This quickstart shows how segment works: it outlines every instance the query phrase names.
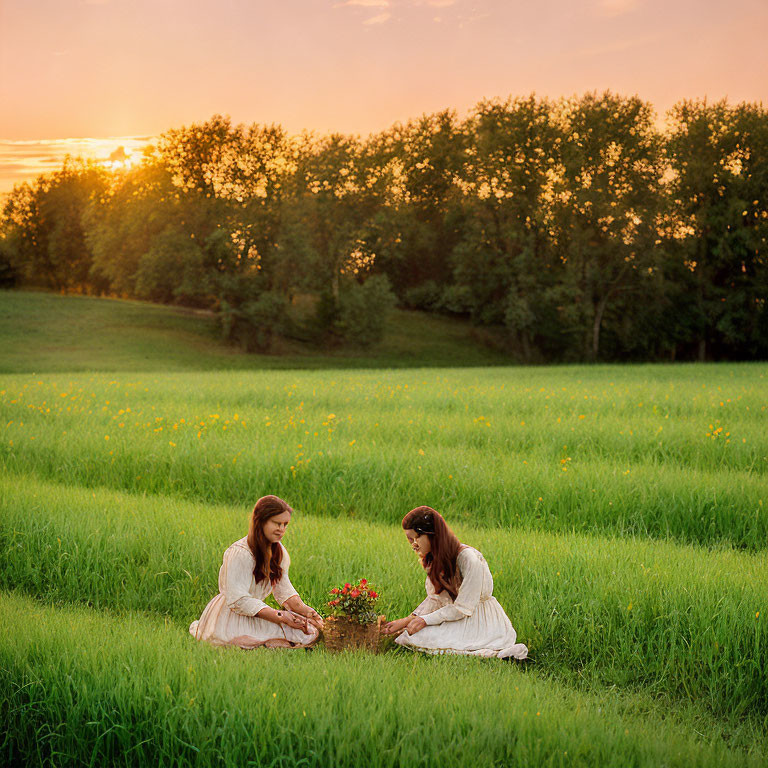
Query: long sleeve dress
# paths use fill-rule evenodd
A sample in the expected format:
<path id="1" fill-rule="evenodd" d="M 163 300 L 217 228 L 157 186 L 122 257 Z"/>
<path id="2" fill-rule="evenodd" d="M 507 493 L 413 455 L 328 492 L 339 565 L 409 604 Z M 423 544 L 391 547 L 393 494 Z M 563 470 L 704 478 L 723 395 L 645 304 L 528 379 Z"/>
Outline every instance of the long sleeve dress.
<path id="1" fill-rule="evenodd" d="M 263 645 L 285 645 L 285 640 L 293 646 L 310 646 L 318 639 L 318 630 L 309 624 L 309 634 L 296 629 L 260 618 L 256 614 L 267 606 L 266 599 L 271 592 L 281 606 L 291 597 L 298 594 L 288 578 L 290 561 L 287 550 L 282 544 L 282 577 L 273 586 L 268 579 L 256 582 L 253 572 L 256 563 L 245 537 L 230 546 L 225 552 L 218 579 L 219 593 L 206 606 L 199 620 L 192 622 L 188 630 L 197 640 L 204 640 L 215 645 L 234 645 L 245 648 L 254 648 Z"/>
<path id="2" fill-rule="evenodd" d="M 516 632 L 502 607 L 492 595 L 493 579 L 483 555 L 474 548 L 464 547 L 457 556 L 457 566 L 462 580 L 455 601 L 445 590 L 436 594 L 430 578 L 426 579 L 427 597 L 413 613 L 426 621 L 427 626 L 411 636 L 405 631 L 395 639 L 398 644 L 433 654 L 455 654 L 488 657 L 526 659 L 528 651 L 526 646 L 517 642 Z"/>

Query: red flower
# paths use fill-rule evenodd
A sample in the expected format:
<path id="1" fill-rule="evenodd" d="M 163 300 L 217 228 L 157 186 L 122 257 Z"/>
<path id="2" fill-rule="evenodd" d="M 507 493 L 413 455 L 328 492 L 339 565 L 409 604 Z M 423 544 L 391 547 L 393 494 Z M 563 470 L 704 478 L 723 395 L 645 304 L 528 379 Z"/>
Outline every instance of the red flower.
<path id="1" fill-rule="evenodd" d="M 333 588 L 331 591 L 332 594 L 337 594 L 340 592 L 339 588 Z"/>
<path id="2" fill-rule="evenodd" d="M 356 598 L 361 594 L 359 589 L 354 589 L 350 594 L 352 598 Z"/>
<path id="3" fill-rule="evenodd" d="M 366 579 L 361 579 L 360 581 L 360 585 L 363 586 L 364 586 L 368 583 Z"/>
<path id="4" fill-rule="evenodd" d="M 369 591 L 369 595 L 373 598 L 377 598 L 379 594 L 374 591 Z"/>
<path id="5" fill-rule="evenodd" d="M 345 585 L 341 592 L 343 594 L 347 594 L 348 590 L 348 585 Z"/>
<path id="6" fill-rule="evenodd" d="M 339 599 L 334 599 L 336 600 L 331 601 L 331 605 L 338 605 L 340 601 Z"/>
<path id="7" fill-rule="evenodd" d="M 345 583 L 344 588 L 348 590 L 349 588 L 350 590 L 351 586 L 349 583 Z"/>

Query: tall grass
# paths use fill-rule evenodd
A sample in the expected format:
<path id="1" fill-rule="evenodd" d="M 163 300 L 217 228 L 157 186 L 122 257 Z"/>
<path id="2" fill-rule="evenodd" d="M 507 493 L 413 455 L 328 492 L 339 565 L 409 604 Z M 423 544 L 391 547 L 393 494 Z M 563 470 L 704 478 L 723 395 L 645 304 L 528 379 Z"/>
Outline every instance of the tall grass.
<path id="1" fill-rule="evenodd" d="M 65 764 L 403 765 L 763 765 L 768 733 L 768 641 L 766 591 L 768 580 L 768 365 L 743 365 L 300 371 L 4 375 L 0 381 L 0 590 L 5 633 L 0 639 L 0 761 Z M 423 598 L 424 576 L 403 538 L 398 521 L 408 509 L 425 502 L 442 511 L 463 541 L 483 550 L 494 574 L 495 592 L 536 662 L 531 669 L 473 659 L 427 659 L 396 651 L 380 656 L 243 652 L 199 646 L 185 630 L 215 592 L 222 551 L 246 531 L 248 509 L 263 493 L 278 493 L 298 509 L 289 531 L 293 581 L 307 601 L 321 608 L 331 584 L 365 575 L 380 587 L 382 612 L 394 617 L 410 611 Z"/>
<path id="2" fill-rule="evenodd" d="M 417 503 L 429 503 L 453 517 L 488 526 L 500 525 L 552 531 L 593 531 L 762 549 L 768 539 L 766 479 L 768 472 L 768 366 L 755 365 L 663 367 L 659 366 L 536 369 L 430 370 L 394 372 L 303 372 L 221 373 L 138 376 L 7 376 L 0 390 L 0 464 L 10 473 L 35 474 L 45 479 L 224 503 L 254 498 L 267 489 L 316 514 L 393 521 Z"/>
<path id="3" fill-rule="evenodd" d="M 768 581 L 768 561 L 765 556 L 727 551 L 715 552 L 671 543 L 471 528 L 463 524 L 455 526 L 462 540 L 482 549 L 492 567 L 496 595 L 540 666 L 571 682 L 648 689 L 680 701 L 698 701 L 733 724 L 743 717 L 768 717 L 768 630 L 765 619 L 765 585 Z M 0 588 L 19 590 L 54 603 L 83 603 L 98 608 L 154 612 L 172 618 L 182 634 L 217 590 L 216 579 L 223 549 L 247 531 L 247 508 L 205 506 L 167 497 L 137 497 L 113 491 L 95 491 L 43 485 L 34 479 L 0 479 L 0 551 L 2 558 Z M 287 542 L 293 558 L 292 581 L 307 601 L 321 608 L 333 583 L 365 576 L 378 585 L 383 597 L 379 608 L 391 617 L 408 614 L 424 597 L 424 576 L 398 528 L 361 521 L 336 521 L 299 513 L 291 524 Z"/>
<path id="4" fill-rule="evenodd" d="M 212 765 L 386 767 L 407 765 L 478 766 L 522 765 L 551 766 L 759 766 L 765 758 L 762 750 L 729 750 L 720 739 L 683 732 L 672 719 L 633 713 L 631 700 L 620 702 L 613 696 L 580 694 L 528 675 L 512 665 L 475 659 L 425 658 L 403 652 L 382 657 L 359 654 L 252 652 L 216 649 L 199 644 L 160 621 L 129 614 L 98 616 L 87 610 L 32 607 L 21 597 L 2 595 L 0 605 L 8 633 L 0 637 L 0 708 L 5 726 L 0 741 L 0 759 L 7 764 L 198 766 Z"/>

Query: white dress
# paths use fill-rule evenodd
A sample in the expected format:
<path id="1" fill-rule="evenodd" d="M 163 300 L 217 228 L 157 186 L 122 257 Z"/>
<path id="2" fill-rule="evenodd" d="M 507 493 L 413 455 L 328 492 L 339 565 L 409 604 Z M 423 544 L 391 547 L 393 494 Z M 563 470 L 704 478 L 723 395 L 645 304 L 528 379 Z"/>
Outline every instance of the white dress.
<path id="1" fill-rule="evenodd" d="M 253 648 L 265 645 L 286 645 L 286 641 L 294 646 L 309 646 L 318 639 L 318 630 L 309 624 L 309 635 L 297 629 L 260 618 L 255 614 L 267 606 L 266 599 L 271 592 L 281 606 L 291 597 L 298 594 L 289 579 L 288 571 L 290 562 L 287 550 L 282 544 L 282 577 L 273 586 L 268 579 L 256 582 L 253 572 L 256 563 L 245 537 L 230 546 L 225 552 L 218 579 L 219 593 L 206 606 L 199 620 L 192 622 L 188 630 L 197 640 L 204 640 L 215 645 L 235 645 L 245 648 Z"/>
<path id="2" fill-rule="evenodd" d="M 488 657 L 526 659 L 528 652 L 527 646 L 516 642 L 516 632 L 502 607 L 492 595 L 493 579 L 483 555 L 474 548 L 464 547 L 457 556 L 457 564 L 461 582 L 456 599 L 452 601 L 446 589 L 436 594 L 430 578 L 426 579 L 427 597 L 413 613 L 426 620 L 427 626 L 411 636 L 405 631 L 395 639 L 398 644 L 433 654 L 455 654 Z"/>

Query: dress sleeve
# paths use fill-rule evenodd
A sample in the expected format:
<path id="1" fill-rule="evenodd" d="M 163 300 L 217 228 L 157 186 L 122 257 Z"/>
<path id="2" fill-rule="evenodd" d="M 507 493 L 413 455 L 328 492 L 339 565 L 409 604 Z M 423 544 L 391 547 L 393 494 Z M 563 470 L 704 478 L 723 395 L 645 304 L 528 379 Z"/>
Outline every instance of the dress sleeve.
<path id="1" fill-rule="evenodd" d="M 252 596 L 249 590 L 253 574 L 254 562 L 251 553 L 238 545 L 226 550 L 224 558 L 224 564 L 226 571 L 226 588 L 224 594 L 226 603 L 229 609 L 238 614 L 246 616 L 255 616 L 263 609 L 269 606 L 264 602 Z"/>
<path id="2" fill-rule="evenodd" d="M 440 601 L 434 593 L 434 589 L 428 576 L 426 579 L 425 585 L 427 596 L 412 613 L 412 615 L 422 617 L 436 610 L 440 605 Z"/>
<path id="3" fill-rule="evenodd" d="M 462 582 L 455 600 L 451 603 L 422 616 L 428 625 L 436 625 L 448 621 L 454 621 L 471 616 L 478 604 L 481 596 L 484 574 L 482 561 L 470 549 L 465 549 L 459 554 L 457 564 L 462 575 Z"/>
<path id="4" fill-rule="evenodd" d="M 281 543 L 283 556 L 281 561 L 282 575 L 279 581 L 272 586 L 272 593 L 277 601 L 282 606 L 289 599 L 294 596 L 299 594 L 290 581 L 289 576 L 290 556 L 285 548 Z"/>

